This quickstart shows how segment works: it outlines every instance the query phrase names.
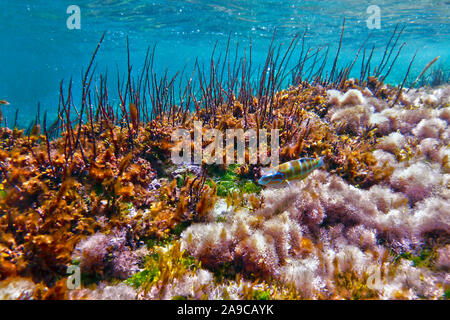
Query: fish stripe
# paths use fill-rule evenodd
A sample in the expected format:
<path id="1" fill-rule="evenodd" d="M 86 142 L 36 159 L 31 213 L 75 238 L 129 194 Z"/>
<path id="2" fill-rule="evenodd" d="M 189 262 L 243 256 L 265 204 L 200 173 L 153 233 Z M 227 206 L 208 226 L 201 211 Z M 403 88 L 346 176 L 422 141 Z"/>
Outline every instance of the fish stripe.
<path id="1" fill-rule="evenodd" d="M 293 160 L 294 173 L 295 171 L 294 176 L 296 177 L 300 175 L 301 175 L 303 170 L 302 169 L 301 162 L 297 160 L 295 160 L 294 162 Z"/>
<path id="2" fill-rule="evenodd" d="M 309 163 L 310 167 L 310 171 L 312 171 L 315 167 L 315 165 L 314 160 L 310 160 Z"/>
<path id="3" fill-rule="evenodd" d="M 313 167 L 311 159 L 308 159 L 307 162 L 308 169 L 307 173 L 308 172 L 312 171 Z"/>
<path id="4" fill-rule="evenodd" d="M 292 171 L 293 171 L 292 176 L 294 180 L 297 176 L 299 171 L 298 170 L 298 165 L 297 161 L 291 161 Z"/>
<path id="5" fill-rule="evenodd" d="M 285 163 L 284 163 L 278 166 L 275 170 L 275 171 L 283 173 L 285 177 L 288 177 L 289 175 L 289 162 Z"/>
<path id="6" fill-rule="evenodd" d="M 292 174 L 292 167 L 290 162 L 286 162 L 288 163 L 283 164 L 281 168 L 280 172 L 284 173 L 286 179 L 287 177 L 287 179 L 291 178 Z"/>
<path id="7" fill-rule="evenodd" d="M 306 170 L 306 165 L 305 167 L 304 160 L 303 162 L 300 158 L 299 161 L 298 159 L 299 165 L 301 169 L 299 172 L 299 177 L 300 177 L 305 174 Z"/>
<path id="8" fill-rule="evenodd" d="M 292 165 L 292 162 L 288 162 L 288 164 L 287 162 L 288 168 L 285 175 L 286 179 L 292 179 L 295 173 L 294 169 Z"/>
<path id="9" fill-rule="evenodd" d="M 298 161 L 299 161 L 301 168 L 301 174 L 305 174 L 303 173 L 306 172 L 306 166 L 304 164 L 304 160 L 303 162 L 300 158 Z"/>
<path id="10" fill-rule="evenodd" d="M 269 181 L 269 185 L 276 185 L 282 183 L 283 183 L 284 180 L 281 178 L 274 178 L 270 183 Z"/>

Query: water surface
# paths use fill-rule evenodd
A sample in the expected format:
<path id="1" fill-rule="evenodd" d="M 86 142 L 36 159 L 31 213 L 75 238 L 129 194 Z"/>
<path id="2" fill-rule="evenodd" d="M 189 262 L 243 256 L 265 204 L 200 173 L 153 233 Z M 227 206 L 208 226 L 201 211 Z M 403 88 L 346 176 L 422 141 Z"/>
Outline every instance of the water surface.
<path id="1" fill-rule="evenodd" d="M 136 72 L 142 64 L 147 47 L 157 43 L 155 70 L 162 73 L 166 68 L 171 73 L 193 64 L 197 56 L 201 64 L 208 63 L 213 47 L 217 41 L 217 54 L 223 54 L 230 35 L 232 48 L 239 42 L 240 54 L 252 43 L 254 64 L 263 64 L 267 48 L 274 34 L 277 43 L 287 46 L 293 37 L 306 31 L 307 44 L 314 47 L 329 44 L 331 57 L 335 55 L 344 16 L 347 20 L 339 65 L 352 60 L 356 52 L 370 32 L 374 32 L 367 44 L 368 49 L 375 45 L 374 63 L 380 60 L 388 40 L 397 24 L 406 26 L 400 41 L 407 43 L 400 55 L 396 67 L 387 80 L 394 84 L 402 81 L 409 63 L 415 51 L 419 51 L 411 72 L 416 76 L 430 60 L 439 55 L 439 63 L 445 67 L 449 65 L 450 39 L 450 1 L 400 1 L 293 1 L 289 0 L 213 1 L 194 0 L 186 1 L 130 1 L 106 0 L 48 1 L 0 0 L 0 33 L 2 41 L 0 52 L 0 98 L 10 101 L 12 105 L 2 110 L 9 120 L 13 118 L 15 109 L 19 108 L 19 123 L 26 123 L 35 116 L 37 103 L 41 102 L 42 109 L 53 112 L 57 109 L 59 81 L 74 78 L 74 92 L 80 91 L 80 73 L 88 64 L 92 53 L 102 33 L 106 30 L 106 37 L 97 58 L 97 71 L 109 71 L 112 80 L 118 71 L 122 74 L 126 69 L 126 37 L 129 35 L 133 67 Z M 77 4 L 81 10 L 81 30 L 69 30 L 66 25 L 68 5 Z M 369 5 L 378 5 L 381 11 L 381 28 L 370 30 L 365 22 L 369 15 L 366 11 Z"/>

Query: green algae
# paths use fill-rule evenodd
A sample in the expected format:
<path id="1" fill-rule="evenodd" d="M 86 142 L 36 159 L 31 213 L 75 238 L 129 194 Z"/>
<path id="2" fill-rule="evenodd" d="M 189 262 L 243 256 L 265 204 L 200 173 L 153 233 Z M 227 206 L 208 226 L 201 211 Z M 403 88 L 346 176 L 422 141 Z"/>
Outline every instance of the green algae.
<path id="1" fill-rule="evenodd" d="M 224 281 L 225 279 L 232 280 L 236 278 L 237 274 L 237 273 L 234 266 L 231 262 L 224 262 L 215 267 L 211 270 L 213 273 L 215 278 L 219 283 Z"/>
<path id="2" fill-rule="evenodd" d="M 450 298 L 450 289 L 447 289 L 444 293 L 443 297 L 445 300 L 449 300 Z"/>
<path id="3" fill-rule="evenodd" d="M 173 235 L 180 236 L 182 232 L 188 228 L 191 224 L 191 222 L 189 221 L 184 221 L 179 223 L 173 228 L 173 230 L 171 232 Z"/>
<path id="4" fill-rule="evenodd" d="M 251 194 L 252 193 L 259 193 L 262 189 L 262 187 L 251 181 L 246 181 L 242 187 L 242 191 L 245 193 Z"/>
<path id="5" fill-rule="evenodd" d="M 437 253 L 435 249 L 423 249 L 418 255 L 414 255 L 410 253 L 406 253 L 402 254 L 402 258 L 407 259 L 412 261 L 415 267 L 417 267 L 432 268 L 437 258 Z"/>
<path id="6" fill-rule="evenodd" d="M 169 236 L 166 238 L 150 238 L 143 240 L 147 248 L 152 249 L 150 248 L 157 247 L 163 247 L 167 246 L 172 242 L 174 241 L 173 237 Z"/>
<path id="7" fill-rule="evenodd" d="M 394 262 L 399 261 L 400 258 L 412 261 L 414 267 L 430 268 L 434 268 L 433 267 L 438 256 L 436 249 L 437 248 L 433 248 L 429 249 L 423 249 L 419 254 L 415 255 L 414 254 L 409 252 L 403 253 L 399 255 L 394 258 Z"/>
<path id="8" fill-rule="evenodd" d="M 184 173 L 178 176 L 176 180 L 177 180 L 177 186 L 178 188 L 182 188 L 185 185 L 187 178 L 194 178 L 195 176 L 195 175 L 189 172 L 188 173 Z"/>
<path id="9" fill-rule="evenodd" d="M 236 192 L 241 194 L 245 193 L 249 194 L 254 193 L 259 193 L 262 189 L 262 187 L 258 185 L 253 181 L 245 178 L 236 173 L 236 171 L 240 166 L 236 164 L 230 164 L 226 169 L 215 166 L 210 166 L 208 173 L 212 178 L 206 182 L 211 186 L 213 181 L 217 186 L 217 195 L 222 197 L 226 197 Z"/>
<path id="10" fill-rule="evenodd" d="M 159 273 L 159 269 L 157 267 L 153 266 L 154 267 L 146 267 L 145 270 L 139 272 L 133 275 L 129 278 L 125 280 L 125 283 L 134 287 L 134 288 L 138 288 L 142 287 L 145 283 L 152 282 L 156 279 Z"/>
<path id="11" fill-rule="evenodd" d="M 225 223 L 227 220 L 226 216 L 220 215 L 218 217 L 217 215 L 216 222 L 221 223 Z"/>
<path id="12" fill-rule="evenodd" d="M 144 266 L 143 270 L 136 273 L 124 281 L 127 284 L 132 286 L 137 289 L 148 291 L 151 287 L 157 283 L 164 285 L 169 284 L 174 279 L 180 278 L 190 272 L 194 272 L 202 266 L 195 258 L 184 254 L 184 252 L 180 250 L 180 241 L 174 241 L 164 246 L 155 246 L 151 248 L 152 252 L 145 257 Z"/>
<path id="13" fill-rule="evenodd" d="M 253 298 L 256 300 L 270 300 L 271 298 L 271 293 L 267 290 L 254 290 L 253 294 Z"/>

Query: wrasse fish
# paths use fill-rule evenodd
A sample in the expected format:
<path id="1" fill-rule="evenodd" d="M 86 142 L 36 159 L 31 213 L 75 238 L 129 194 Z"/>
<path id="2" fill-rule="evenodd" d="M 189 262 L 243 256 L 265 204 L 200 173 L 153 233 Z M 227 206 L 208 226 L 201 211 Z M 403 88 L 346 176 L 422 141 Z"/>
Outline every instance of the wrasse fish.
<path id="1" fill-rule="evenodd" d="M 0 104 L 3 105 L 10 105 L 8 104 L 10 103 L 5 100 L 0 100 Z"/>
<path id="2" fill-rule="evenodd" d="M 260 178 L 258 182 L 260 185 L 267 186 L 280 186 L 286 183 L 289 184 L 289 181 L 294 180 L 302 180 L 307 176 L 315 169 L 320 167 L 324 164 L 323 162 L 323 158 L 301 158 L 299 159 L 290 161 L 282 164 L 276 167 L 271 169 Z"/>

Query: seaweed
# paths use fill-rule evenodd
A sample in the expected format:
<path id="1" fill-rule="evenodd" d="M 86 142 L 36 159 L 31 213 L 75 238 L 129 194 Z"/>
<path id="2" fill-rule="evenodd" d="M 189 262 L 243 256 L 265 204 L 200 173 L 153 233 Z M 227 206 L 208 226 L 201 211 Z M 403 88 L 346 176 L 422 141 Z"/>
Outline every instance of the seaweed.
<path id="1" fill-rule="evenodd" d="M 235 192 L 240 193 L 248 193 L 246 194 L 259 193 L 263 188 L 254 182 L 239 174 L 240 172 L 240 165 L 232 164 L 228 165 L 227 169 L 219 169 L 212 167 L 208 171 L 211 177 L 210 184 L 213 180 L 217 188 L 217 195 L 221 197 L 225 197 L 230 196 Z"/>
<path id="2" fill-rule="evenodd" d="M 187 274 L 194 272 L 202 266 L 193 258 L 185 255 L 183 251 L 180 250 L 180 242 L 175 241 L 164 247 L 155 246 L 150 248 L 151 252 L 145 259 L 144 269 L 130 277 L 124 282 L 144 292 L 144 294 L 148 293 L 154 285 L 161 293 L 163 293 L 165 287 L 169 285 L 176 279 L 180 279 Z"/>
<path id="3" fill-rule="evenodd" d="M 36 118 L 27 130 L 0 128 L 0 280 L 16 277 L 31 278 L 36 285 L 33 297 L 37 299 L 66 299 L 69 291 L 64 283 L 68 266 L 76 263 L 86 267 L 86 260 L 74 261 L 73 253 L 85 244 L 95 254 L 97 246 L 105 246 L 104 257 L 91 263 L 83 274 L 83 287 L 92 287 L 102 279 L 113 283 L 121 280 L 147 294 L 155 291 L 162 298 L 175 283 L 204 270 L 200 262 L 214 272 L 216 282 L 224 285 L 222 298 L 230 297 L 225 284 L 241 287 L 239 297 L 260 300 L 276 298 L 293 299 L 305 297 L 305 291 L 290 280 L 272 277 L 274 269 L 287 263 L 281 247 L 273 247 L 273 236 L 245 234 L 267 222 L 264 215 L 287 219 L 280 206 L 271 210 L 257 181 L 261 174 L 262 164 L 202 165 L 198 173 L 185 172 L 175 177 L 168 175 L 173 145 L 171 134 L 179 128 L 194 134 L 194 121 L 201 121 L 204 128 L 229 129 L 280 129 L 280 160 L 287 161 L 303 157 L 323 157 L 325 170 L 359 189 L 367 189 L 389 181 L 394 169 L 386 162 L 379 164 L 373 150 L 382 134 L 365 118 L 364 97 L 368 90 L 373 98 L 408 110 L 412 108 L 403 92 L 415 55 L 398 89 L 384 84 L 404 45 L 396 46 L 404 29 L 396 27 L 387 45 L 379 65 L 371 72 L 373 48 L 366 58 L 365 40 L 352 63 L 342 69 L 338 67 L 345 29 L 345 19 L 330 73 L 323 74 L 329 51 L 324 47 L 304 50 L 305 33 L 302 38 L 294 36 L 287 49 L 275 45 L 275 33 L 269 47 L 264 65 L 256 72 L 252 63 L 252 53 L 239 59 L 237 52 L 233 60 L 228 43 L 223 61 L 212 52 L 209 73 L 197 62 L 185 84 L 182 73 L 157 75 L 154 71 L 155 49 L 148 48 L 141 74 L 133 75 L 128 37 L 126 81 L 117 81 L 118 106 L 111 97 L 107 74 L 94 77 L 94 62 L 106 34 L 100 40 L 82 77 L 81 106 L 76 106 L 72 90 L 73 80 L 61 84 L 57 118 L 50 124 L 45 113 L 42 122 L 39 104 Z M 246 209 L 250 220 L 237 225 L 237 232 L 245 235 L 239 244 L 229 240 L 234 256 L 227 252 L 220 258 L 209 245 L 206 256 L 197 259 L 182 252 L 179 239 L 186 235 L 186 230 L 194 224 L 213 221 L 221 228 L 220 238 L 228 236 L 223 226 L 231 223 L 227 216 L 210 217 L 220 196 L 234 209 Z M 335 289 L 329 297 L 317 294 L 318 298 L 339 298 L 356 299 L 379 298 L 378 293 L 367 286 L 368 275 L 346 270 L 334 274 Z M 417 255 L 405 253 L 398 258 L 411 260 L 416 267 L 433 268 L 436 252 L 428 248 Z M 320 249 L 320 244 L 311 234 L 311 239 L 302 236 L 298 245 L 291 248 L 302 259 Z M 417 141 L 410 141 L 407 145 L 393 151 L 398 162 L 407 164 L 415 155 Z M 134 254 L 145 245 L 150 252 L 146 257 L 141 271 L 124 269 L 138 261 Z M 316 217 L 299 218 L 306 225 L 321 217 L 324 203 L 308 208 Z M 360 79 L 352 79 L 348 76 L 363 51 Z M 198 290 L 202 294 L 167 294 L 180 299 L 205 297 L 203 281 Z M 301 41 L 301 54 L 294 68 L 287 70 L 293 54 Z M 305 201 L 315 202 L 320 197 L 315 191 L 305 191 Z M 264 227 L 275 235 L 281 223 L 272 221 Z M 444 73 L 435 71 L 431 82 L 446 81 Z M 295 240 L 300 232 L 291 220 L 292 233 L 288 236 Z M 334 228 L 335 221 L 329 219 L 316 226 L 314 230 L 327 225 Z M 443 171 L 448 172 L 448 155 L 441 158 Z M 340 97 L 329 98 L 333 90 L 339 90 Z M 330 207 L 329 212 L 338 213 L 345 209 Z M 114 245 L 110 243 L 111 237 L 121 238 Z M 103 239 L 106 243 L 91 241 L 96 237 Z M 203 147 L 208 146 L 212 141 L 203 141 Z M 359 210 L 352 208 L 353 219 Z M 258 249 L 260 245 L 265 248 L 263 254 Z M 288 89 L 281 89 L 288 82 Z"/>

